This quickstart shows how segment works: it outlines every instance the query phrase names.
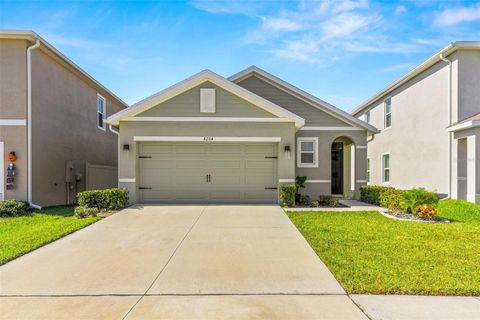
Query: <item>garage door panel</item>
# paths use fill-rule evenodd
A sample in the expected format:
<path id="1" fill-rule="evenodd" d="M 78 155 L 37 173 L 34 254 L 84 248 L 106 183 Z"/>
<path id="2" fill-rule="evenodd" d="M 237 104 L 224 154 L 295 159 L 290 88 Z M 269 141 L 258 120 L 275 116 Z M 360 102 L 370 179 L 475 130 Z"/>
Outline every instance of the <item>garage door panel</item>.
<path id="1" fill-rule="evenodd" d="M 196 145 L 184 145 L 180 144 L 175 146 L 175 153 L 178 154 L 193 154 L 195 155 L 206 154 L 207 150 L 207 146 L 198 144 Z"/>
<path id="2" fill-rule="evenodd" d="M 164 145 L 152 143 L 141 143 L 139 147 L 139 154 L 168 154 L 172 153 L 173 149 L 173 145 Z"/>
<path id="3" fill-rule="evenodd" d="M 277 145 L 270 143 L 215 143 L 155 142 L 144 145 L 140 144 L 139 149 L 143 152 L 142 156 L 152 157 L 139 160 L 139 186 L 153 188 L 148 190 L 139 190 L 139 200 L 146 202 L 191 202 L 230 202 L 234 203 L 247 202 L 262 202 L 269 203 L 276 202 L 277 190 L 265 190 L 264 187 L 275 187 L 277 183 L 277 159 L 265 159 L 266 156 L 277 156 Z M 210 182 L 207 182 L 207 175 L 211 175 Z M 153 153 L 144 152 L 148 150 Z"/>
<path id="4" fill-rule="evenodd" d="M 175 168 L 175 162 L 172 158 L 172 160 L 151 159 L 150 159 L 142 159 L 140 162 L 140 166 L 139 164 L 140 169 L 148 170 L 153 169 L 171 169 Z"/>
<path id="5" fill-rule="evenodd" d="M 246 154 L 253 154 L 251 155 L 258 154 L 263 155 L 267 154 L 271 154 L 276 155 L 276 146 L 272 144 L 248 144 L 245 146 L 245 150 Z"/>
<path id="6" fill-rule="evenodd" d="M 252 160 L 248 159 L 245 163 L 246 163 L 246 169 L 270 169 L 273 171 L 274 167 L 275 169 L 275 164 L 273 160 L 269 159 L 264 159 Z"/>
<path id="7" fill-rule="evenodd" d="M 227 168 L 230 169 L 240 169 L 242 165 L 242 161 L 240 160 L 211 160 L 208 165 L 210 168 L 217 169 Z"/>
<path id="8" fill-rule="evenodd" d="M 208 162 L 207 160 L 191 159 L 184 159 L 180 160 L 175 160 L 176 166 L 176 168 L 181 169 L 203 169 L 207 167 Z"/>

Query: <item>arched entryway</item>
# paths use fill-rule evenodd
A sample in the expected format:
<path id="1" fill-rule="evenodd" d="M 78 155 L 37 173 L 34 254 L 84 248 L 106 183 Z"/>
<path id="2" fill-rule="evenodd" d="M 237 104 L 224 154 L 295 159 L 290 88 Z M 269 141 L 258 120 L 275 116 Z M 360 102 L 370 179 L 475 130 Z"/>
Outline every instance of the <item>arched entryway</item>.
<path id="1" fill-rule="evenodd" d="M 355 189 L 355 145 L 352 139 L 348 137 L 342 136 L 343 137 L 338 137 L 331 143 L 331 191 L 332 195 L 341 196 L 347 198 L 353 198 Z"/>

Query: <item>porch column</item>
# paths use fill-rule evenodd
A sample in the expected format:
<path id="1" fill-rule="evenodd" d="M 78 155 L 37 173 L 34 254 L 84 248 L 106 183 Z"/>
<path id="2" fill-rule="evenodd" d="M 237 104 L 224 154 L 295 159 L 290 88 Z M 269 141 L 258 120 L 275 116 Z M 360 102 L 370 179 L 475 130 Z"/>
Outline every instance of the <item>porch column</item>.
<path id="1" fill-rule="evenodd" d="M 365 145 L 357 145 L 355 152 L 355 194 L 354 196 L 356 200 L 360 199 L 360 187 L 367 184 L 367 147 L 365 142 Z"/>
<path id="2" fill-rule="evenodd" d="M 477 135 L 471 135 L 467 137 L 467 201 L 471 202 L 476 203 L 480 201 L 480 183 L 479 179 L 480 171 L 480 159 L 478 158 L 480 151 L 480 140 Z"/>

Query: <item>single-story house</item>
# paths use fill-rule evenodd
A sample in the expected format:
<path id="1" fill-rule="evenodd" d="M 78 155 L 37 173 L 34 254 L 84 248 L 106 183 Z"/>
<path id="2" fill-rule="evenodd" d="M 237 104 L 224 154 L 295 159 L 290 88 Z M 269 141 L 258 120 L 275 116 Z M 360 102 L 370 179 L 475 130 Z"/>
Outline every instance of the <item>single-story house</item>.
<path id="1" fill-rule="evenodd" d="M 279 201 L 278 190 L 280 185 L 294 183 L 296 176 L 307 176 L 306 187 L 301 192 L 317 199 L 319 195 L 335 195 L 354 198 L 359 197 L 359 187 L 366 184 L 367 144 L 367 135 L 378 132 L 375 127 L 331 105 L 256 67 L 252 66 L 227 79 L 209 70 L 204 70 L 129 107 L 107 118 L 111 130 L 118 130 L 119 186 L 129 188 L 131 203 L 275 203 Z"/>

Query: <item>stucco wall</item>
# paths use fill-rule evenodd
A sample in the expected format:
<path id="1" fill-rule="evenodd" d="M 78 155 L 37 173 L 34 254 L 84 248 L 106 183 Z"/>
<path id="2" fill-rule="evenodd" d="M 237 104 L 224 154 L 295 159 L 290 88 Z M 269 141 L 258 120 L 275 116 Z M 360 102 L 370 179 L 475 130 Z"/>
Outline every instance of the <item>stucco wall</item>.
<path id="1" fill-rule="evenodd" d="M 0 40 L 0 119 L 26 119 L 26 107 L 27 103 L 26 86 L 26 53 L 27 41 L 23 40 Z M 7 154 L 12 151 L 16 152 L 17 158 L 15 164 L 17 168 L 14 186 L 14 190 L 5 190 L 5 199 L 15 198 L 23 200 L 27 200 L 27 141 L 26 126 L 0 126 L 0 141 L 4 141 L 4 154 L 0 155 L 3 159 L 6 159 Z M 3 170 L 6 170 L 9 161 L 5 161 Z"/>
<path id="2" fill-rule="evenodd" d="M 124 108 L 105 91 L 80 77 L 78 73 L 68 66 L 41 50 L 37 49 L 32 53 L 32 126 L 33 202 L 44 206 L 49 205 L 63 204 L 67 202 L 66 174 L 66 161 L 74 161 L 74 174 L 79 173 L 83 175 L 79 184 L 73 183 L 74 187 L 69 192 L 69 203 L 75 202 L 75 193 L 85 189 L 85 171 L 87 162 L 100 165 L 117 166 L 117 136 L 107 129 L 105 131 L 97 128 L 97 92 L 106 98 L 107 116 L 119 111 Z"/>
<path id="3" fill-rule="evenodd" d="M 461 121 L 474 115 L 480 113 L 480 50 L 462 50 L 455 53 L 455 56 L 458 60 L 458 121 Z"/>
<path id="4" fill-rule="evenodd" d="M 137 153 L 136 142 L 133 141 L 134 136 L 186 136 L 209 137 L 280 137 L 278 161 L 278 175 L 279 179 L 294 179 L 295 175 L 295 135 L 295 128 L 293 123 L 227 123 L 169 122 L 156 123 L 148 122 L 120 122 L 120 147 L 127 143 L 130 147 L 130 151 L 119 150 L 119 179 L 135 179 L 137 174 Z M 137 202 L 136 182 L 120 182 L 119 185 L 128 188 L 130 192 L 130 202 Z M 285 145 L 291 146 L 292 151 L 292 156 L 289 160 L 285 159 L 283 150 Z"/>
<path id="5" fill-rule="evenodd" d="M 446 62 L 440 62 L 406 83 L 388 95 L 378 100 L 357 116 L 363 120 L 365 111 L 370 110 L 371 124 L 381 130 L 368 144 L 368 154 L 371 166 L 371 184 L 382 185 L 382 154 L 390 152 L 390 185 L 398 188 L 405 189 L 415 187 L 423 187 L 444 194 L 448 193 L 448 134 L 445 129 L 448 125 L 448 68 Z M 384 111 L 383 100 L 391 96 L 392 114 L 392 127 L 385 129 L 384 124 Z M 457 62 L 453 56 L 453 68 L 454 79 L 457 72 Z M 456 154 L 455 149 L 452 154 Z"/>

